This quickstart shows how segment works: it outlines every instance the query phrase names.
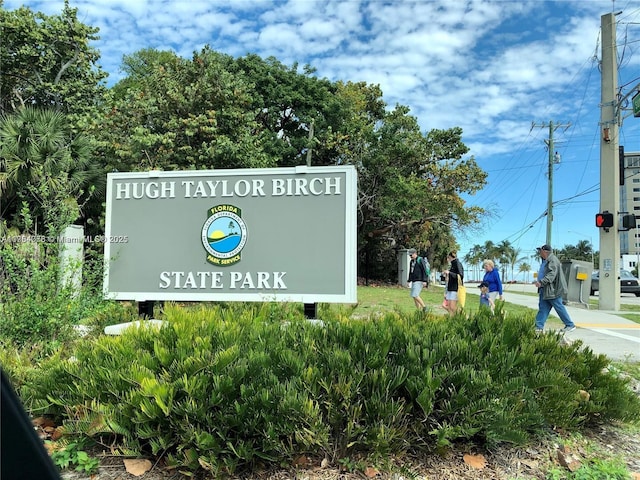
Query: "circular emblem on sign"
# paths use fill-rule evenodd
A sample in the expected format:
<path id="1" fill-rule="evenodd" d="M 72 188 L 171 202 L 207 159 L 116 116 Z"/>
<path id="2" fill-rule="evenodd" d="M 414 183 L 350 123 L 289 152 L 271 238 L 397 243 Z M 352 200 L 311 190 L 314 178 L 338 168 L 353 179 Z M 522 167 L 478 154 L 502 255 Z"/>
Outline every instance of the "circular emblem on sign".
<path id="1" fill-rule="evenodd" d="M 213 265 L 222 266 L 227 266 L 235 264 L 241 260 L 241 252 L 245 245 L 247 240 L 247 228 L 245 223 L 241 217 L 241 210 L 237 207 L 230 205 L 218 205 L 211 208 L 207 211 L 208 216 L 202 228 L 201 235 L 202 243 L 207 253 L 207 261 Z"/>

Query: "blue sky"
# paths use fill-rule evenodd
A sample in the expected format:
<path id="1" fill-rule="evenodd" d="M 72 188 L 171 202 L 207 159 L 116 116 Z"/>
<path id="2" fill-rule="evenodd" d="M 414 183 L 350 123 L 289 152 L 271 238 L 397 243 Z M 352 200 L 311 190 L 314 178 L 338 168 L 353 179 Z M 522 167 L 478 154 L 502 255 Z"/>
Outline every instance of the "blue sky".
<path id="1" fill-rule="evenodd" d="M 600 16 L 613 11 L 617 12 L 619 83 L 623 95 L 629 94 L 640 81 L 640 1 L 593 0 L 533 1 L 438 0 L 431 1 L 303 0 L 275 1 L 251 0 L 69 0 L 82 22 L 100 28 L 101 39 L 95 46 L 102 52 L 101 66 L 110 74 L 109 85 L 121 78 L 121 57 L 143 48 L 169 49 L 187 58 L 207 44 L 215 50 L 237 57 L 253 52 L 263 57 L 274 56 L 285 64 L 309 64 L 317 69 L 316 75 L 330 79 L 379 84 L 390 107 L 398 103 L 409 106 L 424 132 L 461 126 L 464 141 L 480 166 L 489 174 L 486 189 L 466 199 L 469 204 L 480 205 L 490 212 L 476 228 L 456 232 L 462 257 L 473 245 L 508 240 L 526 256 L 535 254 L 535 247 L 545 243 L 548 190 L 548 154 L 545 143 L 549 133 L 548 123 L 571 126 L 554 130 L 554 140 L 562 161 L 554 167 L 553 182 L 554 217 L 551 243 L 556 247 L 590 239 L 598 250 L 600 236 L 593 219 L 599 210 L 600 152 Z M 626 117 L 619 133 L 626 151 L 640 151 L 640 118 Z M 61 13 L 63 0 L 4 0 L 4 9 L 13 10 L 21 5 L 49 14 Z"/>

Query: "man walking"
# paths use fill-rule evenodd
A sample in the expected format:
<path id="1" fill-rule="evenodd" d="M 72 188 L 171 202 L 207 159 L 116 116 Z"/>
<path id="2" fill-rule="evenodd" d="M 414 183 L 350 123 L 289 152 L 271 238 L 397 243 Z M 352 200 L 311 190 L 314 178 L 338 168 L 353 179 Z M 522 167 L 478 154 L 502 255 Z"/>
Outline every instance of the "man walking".
<path id="1" fill-rule="evenodd" d="M 567 292 L 567 285 L 561 267 L 561 263 L 557 257 L 553 254 L 550 246 L 546 244 L 537 248 L 538 253 L 542 259 L 544 266 L 541 270 L 542 276 L 539 275 L 535 284 L 538 289 L 539 297 L 539 309 L 535 320 L 536 328 L 536 332 L 541 333 L 543 330 L 552 307 L 553 307 L 565 326 L 562 332 L 567 333 L 575 330 L 576 328 L 567 311 L 563 303 L 563 297 Z"/>
<path id="2" fill-rule="evenodd" d="M 421 310 L 427 311 L 425 304 L 420 295 L 422 288 L 427 285 L 428 274 L 426 270 L 425 260 L 417 256 L 417 251 L 412 248 L 407 251 L 410 259 L 408 282 L 410 282 L 411 291 L 411 295 L 417 308 Z"/>

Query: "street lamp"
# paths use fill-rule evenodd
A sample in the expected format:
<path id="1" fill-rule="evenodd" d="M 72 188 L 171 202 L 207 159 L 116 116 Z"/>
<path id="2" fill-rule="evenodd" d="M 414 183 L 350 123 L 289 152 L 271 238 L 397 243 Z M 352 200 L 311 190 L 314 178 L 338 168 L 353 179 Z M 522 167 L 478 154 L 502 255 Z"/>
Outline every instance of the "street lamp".
<path id="1" fill-rule="evenodd" d="M 594 246 L 592 240 L 592 236 L 590 235 L 586 235 L 580 232 L 574 231 L 568 231 L 568 233 L 575 233 L 589 238 L 590 245 L 591 249 L 591 259 L 592 269 L 595 268 L 594 261 Z M 638 253 L 640 259 L 640 250 Z"/>

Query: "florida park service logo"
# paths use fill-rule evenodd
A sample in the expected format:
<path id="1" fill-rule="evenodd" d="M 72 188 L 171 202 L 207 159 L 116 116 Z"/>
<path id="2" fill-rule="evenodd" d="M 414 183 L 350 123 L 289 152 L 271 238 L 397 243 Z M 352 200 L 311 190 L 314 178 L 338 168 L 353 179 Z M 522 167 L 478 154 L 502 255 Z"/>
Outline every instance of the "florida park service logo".
<path id="1" fill-rule="evenodd" d="M 206 261 L 217 266 L 229 266 L 241 261 L 241 252 L 245 245 L 247 240 L 247 228 L 245 223 L 241 217 L 241 209 L 232 205 L 218 205 L 209 209 L 207 212 L 208 217 L 202 228 L 201 237 L 202 243 L 207 253 Z"/>

